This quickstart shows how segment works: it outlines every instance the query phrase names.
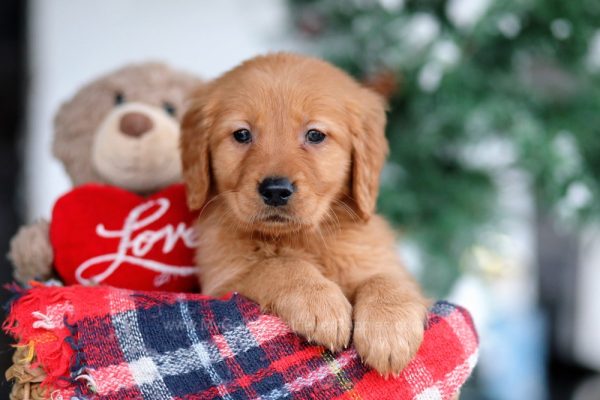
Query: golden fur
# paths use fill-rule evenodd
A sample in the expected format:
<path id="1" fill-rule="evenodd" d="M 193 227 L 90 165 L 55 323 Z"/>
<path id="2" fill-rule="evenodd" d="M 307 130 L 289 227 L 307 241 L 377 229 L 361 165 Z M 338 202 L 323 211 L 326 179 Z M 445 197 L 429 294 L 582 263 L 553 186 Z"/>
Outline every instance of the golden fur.
<path id="1" fill-rule="evenodd" d="M 298 55 L 280 53 L 254 58 L 233 69 L 195 93 L 183 121 L 181 143 L 184 179 L 187 185 L 189 206 L 195 210 L 203 207 L 197 225 L 200 235 L 197 262 L 204 294 L 219 296 L 229 291 L 236 291 L 256 301 L 265 309 L 281 317 L 297 332 L 313 342 L 338 350 L 348 345 L 351 337 L 362 360 L 383 374 L 396 374 L 406 365 L 421 343 L 426 313 L 426 301 L 417 285 L 400 265 L 395 251 L 393 232 L 382 218 L 374 214 L 380 174 L 387 152 L 385 136 L 385 101 L 376 93 L 362 86 L 342 71 L 323 61 Z M 289 177 L 297 189 L 286 206 L 274 207 L 265 205 L 257 191 L 258 183 L 268 176 Z M 328 135 L 323 143 L 314 144 L 304 141 L 308 129 L 317 129 Z M 237 143 L 231 133 L 242 128 L 252 131 L 253 138 L 250 144 Z"/>

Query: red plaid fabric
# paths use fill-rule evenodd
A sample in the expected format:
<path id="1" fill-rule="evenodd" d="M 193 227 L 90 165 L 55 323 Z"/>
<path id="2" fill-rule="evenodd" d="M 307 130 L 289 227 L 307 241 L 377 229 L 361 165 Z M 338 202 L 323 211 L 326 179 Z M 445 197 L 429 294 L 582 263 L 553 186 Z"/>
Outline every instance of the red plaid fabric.
<path id="1" fill-rule="evenodd" d="M 199 400 L 204 399 L 378 399 L 451 399 L 469 376 L 477 361 L 478 339 L 469 314 L 463 308 L 444 302 L 438 302 L 431 308 L 424 341 L 417 355 L 398 378 L 386 380 L 362 364 L 353 348 L 335 355 L 322 347 L 311 345 L 292 333 L 283 322 L 274 316 L 262 314 L 256 304 L 236 294 L 222 299 L 207 298 L 201 295 L 130 291 L 108 287 L 37 287 L 27 292 L 13 304 L 4 328 L 24 345 L 34 346 L 38 362 L 49 373 L 45 383 L 53 393 L 53 399 L 96 399 L 100 400 L 159 399 Z"/>

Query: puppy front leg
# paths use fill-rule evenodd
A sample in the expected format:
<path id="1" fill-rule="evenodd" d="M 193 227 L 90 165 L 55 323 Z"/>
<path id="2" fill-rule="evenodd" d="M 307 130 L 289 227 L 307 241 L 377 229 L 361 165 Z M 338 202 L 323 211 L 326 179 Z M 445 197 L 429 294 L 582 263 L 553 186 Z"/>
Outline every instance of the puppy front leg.
<path id="1" fill-rule="evenodd" d="M 254 266 L 240 279 L 235 284 L 234 288 L 242 294 L 259 303 L 263 309 L 280 317 L 289 325 L 292 330 L 307 338 L 311 342 L 324 346 L 334 351 L 340 350 L 348 345 L 350 339 L 352 327 L 352 308 L 339 286 L 324 277 L 311 262 L 295 258 L 278 257 L 266 259 Z"/>
<path id="2" fill-rule="evenodd" d="M 355 293 L 354 312 L 354 344 L 358 353 L 366 364 L 374 368 L 382 375 L 397 375 L 408 363 L 416 353 L 422 341 L 427 310 L 427 301 L 423 296 L 415 283 L 408 277 L 397 276 L 393 274 L 380 274 L 368 278 L 358 286 Z"/>

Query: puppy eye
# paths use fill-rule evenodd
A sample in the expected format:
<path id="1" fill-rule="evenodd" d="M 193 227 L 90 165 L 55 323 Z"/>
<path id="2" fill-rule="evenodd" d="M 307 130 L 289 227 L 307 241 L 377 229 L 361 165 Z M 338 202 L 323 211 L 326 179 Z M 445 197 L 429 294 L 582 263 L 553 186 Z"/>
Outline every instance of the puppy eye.
<path id="1" fill-rule="evenodd" d="M 168 114 L 173 117 L 177 116 L 176 115 L 176 110 L 175 106 L 172 103 L 166 102 L 163 103 L 163 108 L 167 114 Z"/>
<path id="2" fill-rule="evenodd" d="M 325 140 L 326 136 L 324 133 L 315 129 L 312 129 L 307 132 L 305 136 L 306 142 L 313 144 L 317 144 L 322 142 Z"/>
<path id="3" fill-rule="evenodd" d="M 117 92 L 116 94 L 115 92 L 114 101 L 115 105 L 120 105 L 124 103 L 125 101 L 125 97 L 123 93 L 121 92 Z"/>
<path id="4" fill-rule="evenodd" d="M 237 142 L 245 144 L 251 142 L 252 138 L 252 136 L 249 130 L 245 129 L 239 129 L 233 133 L 233 137 Z"/>

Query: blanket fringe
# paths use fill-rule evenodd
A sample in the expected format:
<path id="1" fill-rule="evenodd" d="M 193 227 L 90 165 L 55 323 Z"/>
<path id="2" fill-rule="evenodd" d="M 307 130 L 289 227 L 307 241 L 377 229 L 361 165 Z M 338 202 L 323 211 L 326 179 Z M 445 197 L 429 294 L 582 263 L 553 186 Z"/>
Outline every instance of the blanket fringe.
<path id="1" fill-rule="evenodd" d="M 68 325 L 69 315 L 65 312 L 63 316 L 64 322 L 64 327 L 55 326 L 44 307 L 48 304 L 72 304 L 71 300 L 73 292 L 64 288 L 37 286 L 23 293 L 10 304 L 10 313 L 2 326 L 3 330 L 18 341 L 16 345 L 20 359 L 16 360 L 15 368 L 9 375 L 7 371 L 7 378 L 16 379 L 27 364 L 31 370 L 35 371 L 37 379 L 44 378 L 40 381 L 42 389 L 49 388 L 63 387 L 72 382 L 71 373 L 76 362 L 77 347 L 76 330 L 74 326 Z M 39 371 L 45 371 L 44 375 L 39 374 Z M 39 398 L 48 398 L 48 392 L 45 396 Z"/>

